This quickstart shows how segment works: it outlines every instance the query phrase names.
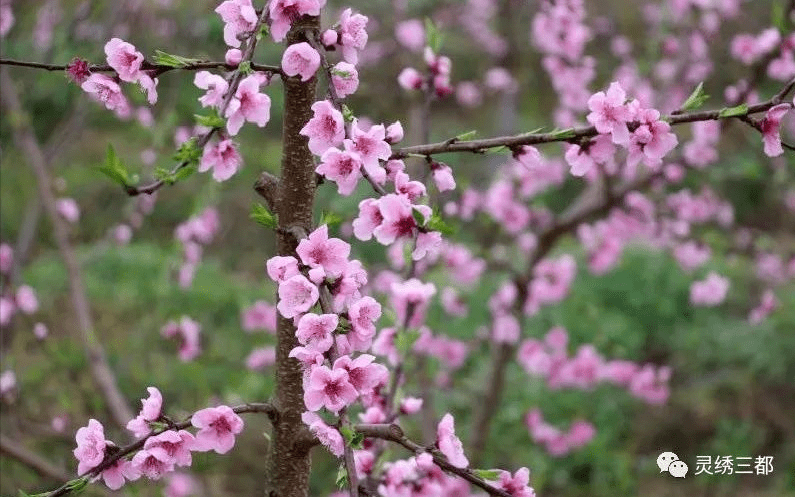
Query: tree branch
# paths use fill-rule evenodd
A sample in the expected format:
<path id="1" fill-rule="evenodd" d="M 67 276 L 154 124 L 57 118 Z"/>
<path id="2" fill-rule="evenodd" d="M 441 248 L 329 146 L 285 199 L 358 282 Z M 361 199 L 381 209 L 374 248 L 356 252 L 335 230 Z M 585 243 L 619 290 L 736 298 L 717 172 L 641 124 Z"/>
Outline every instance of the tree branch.
<path id="1" fill-rule="evenodd" d="M 239 66 L 233 65 L 218 61 L 199 61 L 176 67 L 169 65 L 155 63 L 144 60 L 141 65 L 141 69 L 147 71 L 153 71 L 155 76 L 158 76 L 165 73 L 178 70 L 185 71 L 195 71 L 211 69 L 222 69 L 230 71 L 236 70 Z M 69 65 L 59 65 L 0 58 L 0 65 L 4 65 L 31 68 L 49 71 L 66 71 Z M 267 72 L 281 75 L 283 70 L 278 66 L 258 64 L 251 62 L 250 66 L 253 71 Z M 106 64 L 89 64 L 89 71 L 94 72 L 116 72 L 113 68 Z"/>
<path id="2" fill-rule="evenodd" d="M 491 485 L 485 480 L 476 475 L 473 471 L 467 468 L 459 468 L 452 465 L 441 455 L 437 451 L 422 446 L 411 440 L 404 435 L 403 431 L 398 425 L 394 424 L 359 424 L 354 426 L 357 432 L 361 433 L 365 438 L 375 438 L 393 442 L 418 455 L 425 452 L 431 455 L 435 464 L 447 472 L 452 473 L 462 478 L 485 491 L 490 495 L 502 497 L 513 497 L 507 491 L 497 488 Z"/>
<path id="3" fill-rule="evenodd" d="M 78 476 L 81 477 L 93 477 L 98 475 L 121 459 L 143 448 L 147 440 L 166 431 L 186 429 L 191 426 L 191 415 L 181 422 L 171 423 L 165 428 L 158 430 L 154 430 L 147 435 L 140 439 L 119 449 L 106 457 L 100 464 L 88 471 Z M 266 413 L 271 421 L 277 420 L 280 414 L 276 407 L 269 403 L 249 403 L 231 408 L 236 414 L 255 413 Z M 47 497 L 56 497 L 71 494 L 70 482 L 67 483 L 47 494 Z"/>
<path id="4" fill-rule="evenodd" d="M 560 142 L 577 142 L 583 139 L 592 137 L 598 134 L 594 126 L 571 128 L 567 130 L 544 133 L 530 133 L 511 136 L 504 136 L 475 140 L 460 141 L 452 139 L 441 142 L 393 149 L 392 159 L 404 158 L 412 155 L 423 155 L 427 156 L 445 153 L 460 152 L 483 153 L 487 150 L 502 147 L 515 148 L 520 146 Z M 792 79 L 772 98 L 764 102 L 749 106 L 745 112 L 726 117 L 722 116 L 723 109 L 685 113 L 660 117 L 672 125 L 704 121 L 738 118 L 764 112 L 781 103 L 795 86 L 795 79 Z"/>
<path id="5" fill-rule="evenodd" d="M 0 452 L 30 468 L 40 475 L 49 479 L 58 481 L 62 483 L 67 481 L 71 478 L 66 472 L 40 457 L 40 456 L 30 451 L 23 446 L 5 436 L 0 433 Z"/>

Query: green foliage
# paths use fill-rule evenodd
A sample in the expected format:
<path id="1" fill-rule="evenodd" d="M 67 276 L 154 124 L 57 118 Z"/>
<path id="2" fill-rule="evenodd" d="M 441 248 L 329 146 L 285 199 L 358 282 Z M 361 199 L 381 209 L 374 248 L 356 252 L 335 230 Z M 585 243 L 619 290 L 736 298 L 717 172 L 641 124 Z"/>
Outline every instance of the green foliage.
<path id="1" fill-rule="evenodd" d="M 709 99 L 709 95 L 704 92 L 703 86 L 703 82 L 700 82 L 684 103 L 682 104 L 681 109 L 683 111 L 688 111 L 695 110 L 699 108 Z"/>
<path id="2" fill-rule="evenodd" d="M 271 213 L 266 206 L 258 203 L 252 204 L 250 217 L 259 224 L 267 228 L 275 230 L 278 228 L 278 216 Z"/>
<path id="3" fill-rule="evenodd" d="M 125 188 L 132 185 L 132 182 L 129 174 L 126 168 L 118 157 L 112 145 L 108 144 L 105 164 L 99 167 L 98 170 L 112 180 Z"/>
<path id="4" fill-rule="evenodd" d="M 154 63 L 160 65 L 176 68 L 181 68 L 196 64 L 201 61 L 198 59 L 184 57 L 167 53 L 160 50 L 155 50 Z"/>
<path id="5" fill-rule="evenodd" d="M 197 125 L 204 126 L 210 128 L 220 128 L 224 126 L 226 121 L 223 117 L 219 116 L 217 111 L 215 108 L 211 108 L 208 114 L 200 115 L 202 114 L 196 114 L 194 115 Z"/>
<path id="6" fill-rule="evenodd" d="M 747 104 L 744 103 L 737 106 L 726 108 L 721 109 L 719 113 L 719 117 L 724 118 L 739 116 L 747 114 L 749 109 Z"/>

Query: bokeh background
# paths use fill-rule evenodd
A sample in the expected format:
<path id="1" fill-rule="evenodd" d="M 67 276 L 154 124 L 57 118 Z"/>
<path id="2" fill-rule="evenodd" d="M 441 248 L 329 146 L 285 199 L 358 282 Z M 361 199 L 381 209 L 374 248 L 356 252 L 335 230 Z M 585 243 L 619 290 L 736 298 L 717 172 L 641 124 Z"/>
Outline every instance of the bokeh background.
<path id="1" fill-rule="evenodd" d="M 694 276 L 683 272 L 669 254 L 640 246 L 628 248 L 616 269 L 600 277 L 586 271 L 582 249 L 572 237 L 555 250 L 575 253 L 581 265 L 569 298 L 528 321 L 522 336 L 541 337 L 553 326 L 564 326 L 570 334 L 570 348 L 592 342 L 605 357 L 671 365 L 671 396 L 664 406 L 649 406 L 608 385 L 591 391 L 550 390 L 542 380 L 529 377 L 514 361 L 507 368 L 507 388 L 493 424 L 483 467 L 529 468 L 539 496 L 795 496 L 795 283 L 783 282 L 775 291 L 782 305 L 760 325 L 749 325 L 747 315 L 767 285 L 759 279 L 753 253 L 735 249 L 736 231 L 706 226 L 700 236 L 714 248 L 709 266 L 732 280 L 728 298 L 718 309 L 694 308 L 687 299 Z M 259 200 L 251 187 L 262 170 L 277 173 L 280 161 L 281 95 L 278 81 L 267 91 L 273 100 L 271 121 L 265 130 L 246 125 L 239 137 L 246 166 L 222 185 L 201 174 L 162 191 L 128 244 L 117 244 L 113 229 L 133 218 L 140 206 L 95 170 L 103 163 L 108 143 L 141 178 L 151 178 L 155 167 L 171 167 L 176 127 L 191 126 L 200 94 L 187 74 L 170 73 L 160 78 L 158 105 L 124 122 L 89 99 L 62 74 L 9 67 L 61 195 L 77 200 L 82 215 L 69 234 L 77 249 L 97 330 L 124 395 L 135 405 L 150 384 L 162 390 L 167 412 L 178 418 L 210 403 L 267 400 L 272 388 L 271 370 L 249 371 L 243 363 L 253 348 L 275 343 L 272 334 L 243 332 L 240 312 L 258 299 L 273 301 L 276 290 L 264 273 L 264 261 L 275 252 L 273 235 L 249 219 L 251 204 Z M 18 316 L 2 332 L 2 371 L 14 370 L 18 386 L 2 399 L 2 433 L 73 474 L 74 432 L 90 418 L 110 420 L 105 404 L 94 388 L 76 331 L 66 276 L 25 155 L 14 143 L 8 116 L 0 117 L 0 240 L 14 246 L 21 261 L 15 280 L 35 287 L 41 306 L 35 316 Z M 453 60 L 453 82 L 480 81 L 485 71 L 498 64 L 511 69 L 520 86 L 515 96 L 483 94 L 481 106 L 459 106 L 455 96 L 432 103 L 430 138 L 439 140 L 474 129 L 481 136 L 551 127 L 557 97 L 530 41 L 529 26 L 538 1 L 502 1 L 489 24 L 511 44 L 506 57 L 487 55 L 461 21 L 479 10 L 477 1 L 420 1 L 393 2 L 352 0 L 348 2 L 370 17 L 371 49 L 360 71 L 361 87 L 348 103 L 355 112 L 378 122 L 403 121 L 409 143 L 419 142 L 422 103 L 396 85 L 396 76 L 405 65 L 421 66 L 421 55 L 397 48 L 392 32 L 397 19 L 432 17 L 446 35 L 442 51 Z M 156 49 L 197 58 L 223 60 L 222 23 L 212 11 L 217 1 L 141 0 L 132 1 L 18 0 L 10 2 L 17 22 L 2 43 L 2 57 L 61 64 L 77 55 L 101 63 L 105 40 L 119 36 L 150 56 Z M 775 160 L 763 157 L 758 134 L 734 124 L 724 131 L 718 164 L 685 180 L 693 188 L 706 183 L 735 206 L 735 225 L 753 230 L 757 250 L 795 251 L 795 221 L 784 200 L 795 173 L 792 153 Z M 267 447 L 267 420 L 248 416 L 245 432 L 230 455 L 196 454 L 191 472 L 207 496 L 261 495 Z M 607 1 L 585 3 L 597 32 L 586 51 L 597 58 L 595 90 L 606 85 L 619 61 L 609 51 L 612 35 L 623 34 L 633 43 L 640 74 L 652 74 L 662 34 L 647 31 L 640 2 L 666 6 L 663 2 Z M 723 88 L 746 76 L 749 69 L 728 57 L 729 40 L 738 32 L 757 33 L 772 23 L 779 1 L 744 1 L 740 16 L 726 21 L 711 45 L 714 68 L 705 84 L 713 106 L 722 105 Z M 486 344 L 478 343 L 449 386 L 435 388 L 436 412 L 454 412 L 462 439 L 468 440 L 474 406 L 479 404 L 490 355 Z M 673 450 L 694 469 L 696 455 L 775 456 L 771 476 L 701 475 L 680 481 L 660 474 L 654 461 L 662 450 Z M 176 283 L 183 250 L 173 235 L 177 224 L 213 205 L 220 213 L 220 232 L 206 249 L 192 285 L 185 290 Z M 598 431 L 592 443 L 564 457 L 553 457 L 531 439 L 523 418 L 531 407 L 541 407 L 547 420 L 564 428 L 577 416 L 591 421 Z M 428 327 L 467 341 L 490 319 L 487 302 L 502 277 L 489 274 L 465 297 L 471 311 L 466 318 L 449 318 L 436 300 L 429 314 Z M 162 325 L 187 314 L 202 327 L 202 354 L 192 362 L 178 361 L 174 343 L 161 337 Z M 40 491 L 56 486 L 4 454 L 0 460 L 0 495 Z M 448 157 L 460 185 L 485 186 L 506 155 Z M 344 199 L 327 185 L 319 190 L 317 210 L 352 220 L 366 187 Z M 337 465 L 325 452 L 316 450 L 311 495 L 325 496 L 333 489 Z M 583 183 L 572 179 L 533 201 L 559 212 L 580 192 Z M 492 232 L 489 222 L 456 223 L 456 239 L 477 248 Z M 374 268 L 386 266 L 383 246 L 357 243 L 353 253 Z M 127 485 L 118 495 L 161 495 L 164 486 L 143 482 Z M 280 60 L 281 47 L 263 42 L 255 61 L 274 64 Z M 31 332 L 35 322 L 46 323 L 50 335 L 41 341 Z M 776 82 L 762 81 L 760 95 L 776 92 Z M 145 108 L 144 96 L 128 91 L 136 107 Z M 87 489 L 87 496 L 110 493 L 98 484 Z M 109 438 L 127 439 L 106 422 Z M 442 271 L 428 275 L 429 281 L 445 281 Z M 406 429 L 416 437 L 421 431 L 409 422 Z M 332 13 L 344 6 L 329 0 Z"/>

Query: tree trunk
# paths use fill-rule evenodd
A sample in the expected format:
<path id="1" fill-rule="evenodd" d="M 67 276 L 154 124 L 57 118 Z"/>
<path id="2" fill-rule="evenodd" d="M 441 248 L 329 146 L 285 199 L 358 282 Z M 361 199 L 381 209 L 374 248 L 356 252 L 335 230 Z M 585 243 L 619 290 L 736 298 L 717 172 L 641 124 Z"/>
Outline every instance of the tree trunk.
<path id="1" fill-rule="evenodd" d="M 274 420 L 268 468 L 268 497 L 306 497 L 308 493 L 308 483 L 311 464 L 309 444 L 305 443 L 309 434 L 300 417 L 305 410 L 303 395 L 301 366 L 297 360 L 288 357 L 290 351 L 298 345 L 292 320 L 278 316 L 276 382 L 274 401 L 279 413 L 278 419 Z M 277 195 L 277 212 L 279 219 L 278 254 L 284 256 L 294 255 L 298 241 L 291 233 L 296 233 L 295 226 L 311 232 L 314 196 L 316 187 L 314 159 L 308 148 L 308 139 L 298 133 L 312 116 L 311 106 L 315 100 L 316 78 L 303 83 L 296 77 L 284 79 L 285 105 L 283 127 L 283 153 L 280 178 Z M 295 23 L 287 37 L 288 45 L 305 41 L 306 30 L 318 29 L 318 18 L 303 18 Z"/>

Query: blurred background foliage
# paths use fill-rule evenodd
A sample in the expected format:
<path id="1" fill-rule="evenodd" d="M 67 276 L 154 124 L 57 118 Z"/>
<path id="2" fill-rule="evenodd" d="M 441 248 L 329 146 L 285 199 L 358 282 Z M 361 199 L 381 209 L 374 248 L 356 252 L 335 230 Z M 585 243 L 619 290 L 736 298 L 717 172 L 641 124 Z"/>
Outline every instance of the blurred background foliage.
<path id="1" fill-rule="evenodd" d="M 607 358 L 671 365 L 671 397 L 665 406 L 651 407 L 607 385 L 591 391 L 552 391 L 513 362 L 507 368 L 507 388 L 492 427 L 483 467 L 529 467 L 538 496 L 634 495 L 795 496 L 795 286 L 791 282 L 776 291 L 781 307 L 760 325 L 750 326 L 746 317 L 763 292 L 748 254 L 729 251 L 733 234 L 710 228 L 703 234 L 717 254 L 699 274 L 714 268 L 732 279 L 727 301 L 717 309 L 694 309 L 687 300 L 693 276 L 683 272 L 669 255 L 640 246 L 629 249 L 616 269 L 601 277 L 587 273 L 580 248 L 570 238 L 557 250 L 577 253 L 581 266 L 569 299 L 527 321 L 523 337 L 542 337 L 551 326 L 564 326 L 572 337 L 569 349 L 590 342 Z M 202 174 L 160 191 L 155 208 L 127 246 L 118 246 L 109 232 L 132 212 L 135 202 L 96 172 L 110 142 L 130 169 L 149 179 L 155 166 L 170 167 L 175 126 L 191 125 L 199 94 L 190 75 L 171 73 L 161 77 L 153 127 L 118 119 L 88 99 L 61 74 L 11 68 L 38 137 L 51 154 L 50 167 L 61 195 L 76 198 L 82 217 L 70 234 L 79 251 L 97 329 L 124 394 L 135 405 L 150 384 L 162 390 L 166 411 L 176 419 L 216 401 L 231 403 L 267 400 L 274 385 L 270 374 L 246 370 L 243 360 L 253 348 L 275 342 L 271 335 L 241 331 L 240 312 L 259 298 L 273 301 L 275 289 L 264 273 L 264 261 L 275 252 L 273 235 L 248 219 L 255 180 L 262 170 L 277 172 L 280 163 L 281 95 L 278 81 L 267 91 L 273 100 L 270 123 L 264 130 L 247 125 L 238 137 L 246 166 L 221 186 Z M 19 281 L 35 287 L 42 307 L 34 318 L 18 316 L 3 332 L 2 370 L 15 370 L 19 394 L 2 402 L 2 431 L 69 472 L 75 471 L 73 433 L 90 418 L 111 419 L 92 383 L 73 319 L 65 272 L 36 198 L 35 179 L 12 139 L 10 122 L 0 118 L 0 240 L 14 245 L 25 225 L 36 229 Z M 205 0 L 12 1 L 16 24 L 2 44 L 3 57 L 64 64 L 77 55 L 100 63 L 104 40 L 118 35 L 149 55 L 156 50 L 217 61 L 223 59 L 222 24 L 212 10 L 217 2 Z M 480 53 L 467 36 L 448 21 L 464 1 L 407 1 L 409 17 L 434 17 L 446 36 L 443 51 L 453 59 L 453 80 L 478 80 L 485 69 L 503 63 L 513 67 L 521 86 L 513 122 L 506 122 L 500 97 L 487 97 L 483 106 L 468 110 L 451 99 L 434 103 L 429 135 L 440 140 L 475 128 L 481 136 L 551 127 L 555 96 L 529 41 L 529 22 L 538 2 L 510 2 L 515 15 L 499 18 L 494 29 L 513 34 L 514 60 L 497 61 Z M 706 182 L 734 204 L 737 224 L 753 228 L 762 242 L 793 250 L 795 223 L 782 204 L 783 187 L 792 186 L 792 154 L 776 161 L 762 157 L 758 135 L 732 125 L 721 142 L 721 161 L 710 169 L 689 175 L 685 185 L 697 189 Z M 416 104 L 394 81 L 402 66 L 421 64 L 420 56 L 397 50 L 391 32 L 394 21 L 392 1 L 348 1 L 370 17 L 371 43 L 380 43 L 379 60 L 361 70 L 361 87 L 348 103 L 355 112 L 379 122 L 403 121 L 409 144 L 418 142 Z M 261 495 L 267 445 L 267 420 L 248 416 L 245 431 L 230 456 L 195 454 L 191 473 L 201 481 L 205 495 Z M 698 455 L 775 456 L 773 476 L 701 476 L 680 481 L 661 477 L 654 461 L 662 450 L 673 450 L 688 463 Z M 435 392 L 436 412 L 453 412 L 464 441 L 488 371 L 489 349 L 480 342 L 450 385 Z M 182 252 L 172 233 L 177 225 L 211 204 L 219 209 L 222 230 L 206 251 L 192 286 L 185 291 L 174 282 Z M 523 416 L 536 405 L 552 423 L 564 428 L 577 416 L 594 423 L 598 435 L 584 449 L 556 459 L 530 440 Z M 726 85 L 744 76 L 746 69 L 729 60 L 726 48 L 732 32 L 757 32 L 769 25 L 772 0 L 744 2 L 742 16 L 726 23 L 714 47 L 715 70 L 705 87 L 718 97 Z M 609 21 L 608 32 L 623 33 L 635 43 L 640 71 L 649 73 L 660 41 L 647 33 L 634 1 L 586 2 L 591 16 Z M 490 274 L 465 297 L 470 308 L 467 318 L 449 318 L 436 302 L 429 312 L 430 329 L 469 341 L 490 318 L 486 303 L 502 277 Z M 203 352 L 195 362 L 178 362 L 174 344 L 160 337 L 161 325 L 186 314 L 201 324 Z M 461 186 L 485 186 L 495 166 L 506 156 L 448 156 Z M 2 457 L 1 495 L 44 490 L 53 486 L 13 460 Z M 332 211 L 350 221 L 366 187 L 343 199 L 328 185 L 319 189 L 317 213 Z M 316 450 L 311 495 L 326 496 L 334 483 L 336 464 L 325 452 Z M 587 50 L 598 57 L 597 86 L 605 85 L 618 62 L 608 54 L 609 36 L 598 35 Z M 559 212 L 581 191 L 581 182 L 571 179 L 559 189 L 534 200 Z M 489 220 L 457 225 L 456 239 L 478 246 L 492 229 Z M 356 243 L 353 254 L 373 269 L 385 266 L 383 246 Z M 58 11 L 48 44 L 34 34 L 45 8 Z M 120 495 L 160 495 L 162 486 L 142 482 L 125 486 Z M 265 42 L 255 60 L 277 64 L 281 47 Z M 39 341 L 30 330 L 37 320 L 47 324 L 51 336 Z M 53 416 L 66 416 L 66 429 L 59 433 L 50 426 Z M 142 151 L 155 151 L 156 163 L 146 166 Z M 121 441 L 127 437 L 107 424 L 109 437 Z M 127 89 L 136 106 L 144 105 L 143 96 Z M 429 281 L 445 282 L 445 274 L 431 273 Z M 407 431 L 419 438 L 420 428 L 408 422 Z M 91 496 L 107 493 L 98 485 L 87 490 Z M 763 96 L 776 90 L 773 83 L 761 86 Z M 344 5 L 330 1 L 332 13 Z"/>

